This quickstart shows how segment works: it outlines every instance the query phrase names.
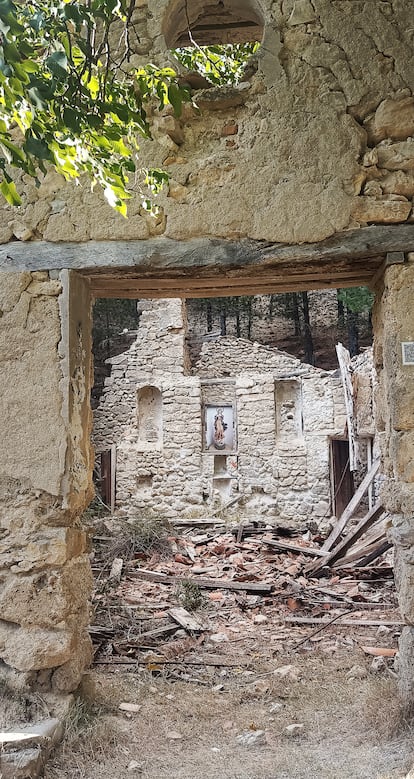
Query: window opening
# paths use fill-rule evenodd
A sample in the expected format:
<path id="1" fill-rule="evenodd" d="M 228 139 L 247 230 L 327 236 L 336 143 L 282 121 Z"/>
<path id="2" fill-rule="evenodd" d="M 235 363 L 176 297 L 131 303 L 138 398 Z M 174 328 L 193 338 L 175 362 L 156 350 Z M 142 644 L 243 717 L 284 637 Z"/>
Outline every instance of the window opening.
<path id="1" fill-rule="evenodd" d="M 246 68 L 250 61 L 254 62 L 254 56 L 258 50 L 263 36 L 263 21 L 256 4 L 239 0 L 216 0 L 216 2 L 191 2 L 180 0 L 171 6 L 166 15 L 166 23 L 164 27 L 164 33 L 167 44 L 173 55 L 190 74 L 196 74 L 206 79 L 207 85 L 234 85 L 246 78 Z"/>

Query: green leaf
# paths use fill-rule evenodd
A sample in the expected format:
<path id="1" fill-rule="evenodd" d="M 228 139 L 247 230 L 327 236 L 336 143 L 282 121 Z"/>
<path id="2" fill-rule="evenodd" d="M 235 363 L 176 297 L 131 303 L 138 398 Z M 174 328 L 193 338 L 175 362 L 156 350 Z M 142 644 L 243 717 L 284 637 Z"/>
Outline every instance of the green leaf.
<path id="1" fill-rule="evenodd" d="M 183 95 L 181 90 L 175 83 L 171 83 L 168 88 L 168 97 L 169 101 L 173 107 L 176 116 L 179 117 L 181 116 L 182 110 Z"/>
<path id="2" fill-rule="evenodd" d="M 68 62 L 66 54 L 64 51 L 55 51 L 46 59 L 45 63 L 47 67 L 54 76 L 59 80 L 63 80 L 67 78 Z"/>
<path id="3" fill-rule="evenodd" d="M 46 160 L 53 161 L 53 156 L 48 146 L 44 140 L 40 140 L 30 135 L 25 139 L 24 148 L 27 153 L 32 155 L 40 160 Z"/>
<path id="4" fill-rule="evenodd" d="M 5 180 L 0 184 L 0 190 L 3 196 L 8 203 L 13 206 L 17 206 L 21 204 L 21 199 L 18 193 L 15 185 L 13 181 L 9 182 Z"/>
<path id="5" fill-rule="evenodd" d="M 33 105 L 40 111 L 46 111 L 48 107 L 46 100 L 42 96 L 38 88 L 36 87 L 32 87 L 27 91 L 28 98 Z"/>

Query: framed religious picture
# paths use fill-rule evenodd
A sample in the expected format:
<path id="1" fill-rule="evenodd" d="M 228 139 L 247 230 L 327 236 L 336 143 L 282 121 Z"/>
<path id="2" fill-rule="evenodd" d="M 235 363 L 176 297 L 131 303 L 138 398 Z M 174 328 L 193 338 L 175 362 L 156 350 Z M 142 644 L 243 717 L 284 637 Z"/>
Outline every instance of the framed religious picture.
<path id="1" fill-rule="evenodd" d="M 234 410 L 232 405 L 206 405 L 204 408 L 204 450 L 216 454 L 231 452 L 236 450 L 234 415 Z"/>

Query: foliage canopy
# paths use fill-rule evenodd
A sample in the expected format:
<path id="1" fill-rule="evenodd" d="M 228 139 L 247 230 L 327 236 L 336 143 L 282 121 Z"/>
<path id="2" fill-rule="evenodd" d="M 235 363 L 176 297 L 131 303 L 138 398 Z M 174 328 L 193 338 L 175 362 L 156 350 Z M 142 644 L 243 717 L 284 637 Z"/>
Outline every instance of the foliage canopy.
<path id="1" fill-rule="evenodd" d="M 11 165 L 36 178 L 38 169 L 45 171 L 45 163 L 49 163 L 68 180 L 77 179 L 84 173 L 101 186 L 109 203 L 122 213 L 126 213 L 129 176 L 136 171 L 135 154 L 138 149 L 137 137 L 150 137 L 150 129 L 144 106 L 144 102 L 155 97 L 162 109 L 169 102 L 179 114 L 183 100 L 189 99 L 189 94 L 177 85 L 174 70 L 151 65 L 138 69 L 130 67 L 131 47 L 131 18 L 134 6 L 133 0 L 89 0 L 86 4 L 72 0 L 26 0 L 21 4 L 8 0 L 0 0 L 0 164 L 1 178 L 0 191 L 10 204 L 19 204 L 20 199 L 6 166 Z M 144 172 L 145 183 L 156 190 L 167 177 L 161 170 Z"/>
<path id="2" fill-rule="evenodd" d="M 125 215 L 131 184 L 137 179 L 156 193 L 169 176 L 159 169 L 137 171 L 138 137 L 151 138 L 151 132 L 144 103 L 156 99 L 160 109 L 171 103 L 176 114 L 180 116 L 183 101 L 191 100 L 190 93 L 178 83 L 175 71 L 169 67 L 159 68 L 151 64 L 138 68 L 132 66 L 131 59 L 137 39 L 133 22 L 134 0 L 27 0 L 22 3 L 11 0 L 0 0 L 0 191 L 9 204 L 19 205 L 20 198 L 9 171 L 10 165 L 35 178 L 51 164 L 65 179 L 77 181 L 82 174 L 87 174 L 93 185 L 100 184 L 110 205 Z M 256 49 L 257 44 L 200 47 L 195 44 L 192 48 L 175 51 L 175 55 L 186 68 L 203 72 L 213 84 L 236 83 L 246 61 Z M 149 199 L 142 195 L 145 207 L 150 207 Z"/>

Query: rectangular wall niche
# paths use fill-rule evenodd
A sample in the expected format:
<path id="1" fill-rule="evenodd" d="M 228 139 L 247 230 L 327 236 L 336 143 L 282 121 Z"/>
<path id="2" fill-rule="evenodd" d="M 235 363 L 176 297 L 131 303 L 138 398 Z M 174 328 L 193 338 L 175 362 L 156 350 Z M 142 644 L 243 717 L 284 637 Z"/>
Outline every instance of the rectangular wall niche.
<path id="1" fill-rule="evenodd" d="M 300 381 L 294 380 L 280 380 L 275 382 L 276 427 L 276 434 L 278 438 L 288 439 L 289 438 L 300 438 L 303 434 L 302 407 L 302 390 Z"/>
<path id="2" fill-rule="evenodd" d="M 145 386 L 137 389 L 137 409 L 138 439 L 141 444 L 144 444 L 147 449 L 162 449 L 163 423 L 163 419 L 162 396 L 160 391 L 157 387 L 151 386 Z"/>
<path id="3" fill-rule="evenodd" d="M 204 451 L 210 452 L 216 454 L 222 452 L 234 452 L 236 448 L 235 435 L 234 410 L 232 405 L 218 405 L 204 405 Z"/>

